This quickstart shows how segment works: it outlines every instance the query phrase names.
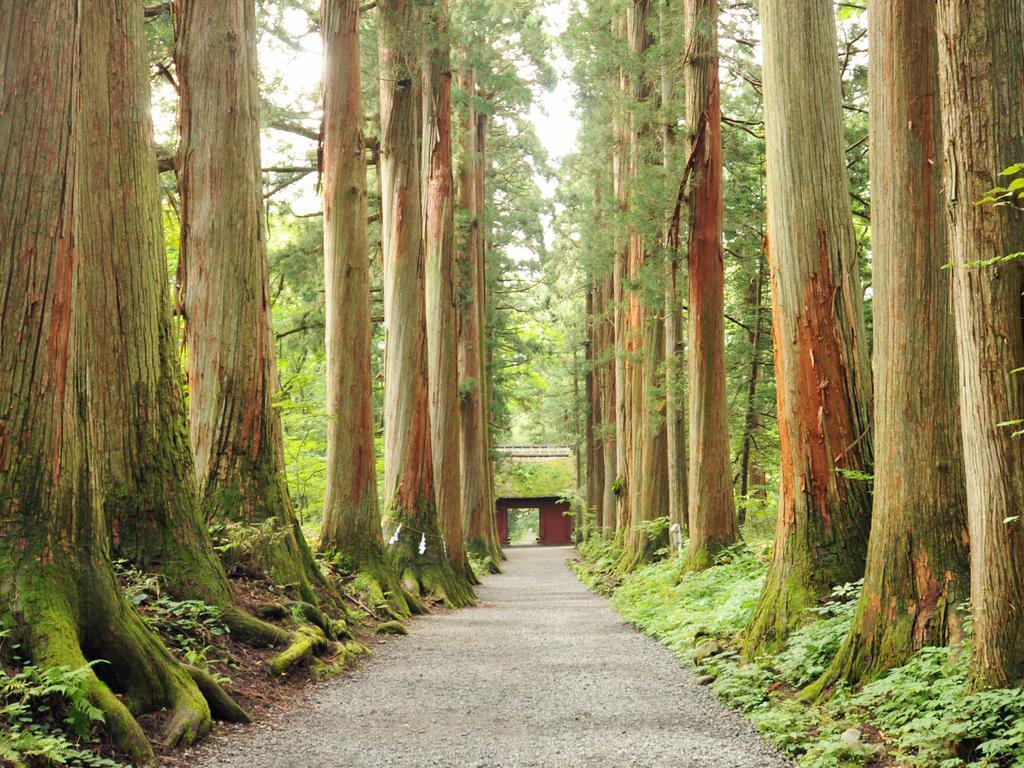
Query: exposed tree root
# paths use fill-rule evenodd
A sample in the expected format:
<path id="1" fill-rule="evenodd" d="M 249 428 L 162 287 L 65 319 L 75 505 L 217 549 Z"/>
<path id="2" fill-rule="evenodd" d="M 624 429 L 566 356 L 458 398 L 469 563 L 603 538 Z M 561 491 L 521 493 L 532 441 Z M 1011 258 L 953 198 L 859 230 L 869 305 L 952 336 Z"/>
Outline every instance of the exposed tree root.
<path id="1" fill-rule="evenodd" d="M 24 574 L 19 578 L 21 639 L 34 661 L 42 667 L 69 666 L 76 669 L 95 662 L 85 682 L 86 692 L 93 704 L 104 713 L 105 727 L 114 744 L 129 757 L 134 765 L 151 765 L 155 755 L 135 716 L 164 709 L 169 712 L 160 737 L 161 743 L 172 746 L 195 742 L 209 731 L 211 723 L 211 706 L 218 716 L 238 718 L 245 714 L 208 674 L 196 674 L 179 664 L 124 600 L 110 571 L 100 565 L 82 568 L 85 578 L 76 579 L 73 573 L 51 574 L 48 569 L 32 578 Z M 81 584 L 81 588 L 69 594 L 54 587 L 60 584 Z"/>
<path id="2" fill-rule="evenodd" d="M 230 697 L 208 672 L 190 665 L 184 665 L 184 667 L 205 698 L 210 708 L 212 716 L 216 719 L 226 722 L 243 723 L 250 723 L 251 719 L 247 712 Z"/>
<path id="3" fill-rule="evenodd" d="M 409 592 L 434 601 L 442 603 L 449 608 L 467 607 L 476 604 L 476 597 L 472 588 L 465 579 L 458 578 L 450 566 L 443 562 L 420 564 L 410 564 L 403 573 L 403 585 Z"/>
<path id="4" fill-rule="evenodd" d="M 296 521 L 289 522 L 278 517 L 272 517 L 258 524 L 235 522 L 225 528 L 227 539 L 221 546 L 222 557 L 229 570 L 234 569 L 255 577 L 264 577 L 288 592 L 293 598 L 316 605 L 320 602 L 317 589 L 330 595 L 335 590 L 320 569 Z"/>
<path id="5" fill-rule="evenodd" d="M 285 645 L 289 640 L 289 634 L 283 629 L 253 616 L 235 606 L 221 608 L 221 619 L 231 632 L 232 636 L 249 645 L 256 647 L 276 647 Z"/>
<path id="6" fill-rule="evenodd" d="M 267 662 L 272 675 L 283 676 L 289 673 L 294 667 L 316 655 L 324 653 L 330 649 L 331 643 L 320 628 L 308 625 L 302 627 L 293 635 L 291 644 L 283 651 Z"/>
<path id="7" fill-rule="evenodd" d="M 380 635 L 408 635 L 408 630 L 402 622 L 398 621 L 390 621 L 388 622 L 384 622 L 377 626 L 375 630 L 375 634 Z"/>
<path id="8" fill-rule="evenodd" d="M 332 560 L 341 572 L 352 576 L 356 588 L 366 595 L 369 605 L 361 606 L 377 618 L 401 620 L 424 612 L 424 607 L 416 596 L 406 590 L 397 575 L 397 568 L 381 551 L 373 551 L 377 548 L 372 546 L 360 553 L 350 553 L 335 552 L 330 554 Z"/>

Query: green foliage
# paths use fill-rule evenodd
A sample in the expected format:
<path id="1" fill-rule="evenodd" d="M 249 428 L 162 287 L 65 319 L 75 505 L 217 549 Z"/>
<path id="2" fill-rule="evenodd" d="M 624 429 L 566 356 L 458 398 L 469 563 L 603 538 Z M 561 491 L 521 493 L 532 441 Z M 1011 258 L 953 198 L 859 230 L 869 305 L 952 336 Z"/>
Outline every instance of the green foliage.
<path id="1" fill-rule="evenodd" d="M 185 663 L 205 669 L 214 664 L 234 664 L 233 660 L 216 641 L 229 633 L 228 627 L 222 622 L 220 609 L 199 600 L 175 600 L 163 593 L 160 578 L 153 574 L 142 573 L 124 561 L 116 561 L 115 566 L 125 596 L 138 611 L 144 622 L 161 637 L 165 644 Z M 215 679 L 224 680 L 221 676 L 214 674 Z"/>
<path id="2" fill-rule="evenodd" d="M 872 723 L 884 730 L 893 743 L 893 752 L 907 765 L 917 768 L 965 768 L 969 766 L 1024 766 L 1024 689 L 998 689 L 964 695 L 969 649 L 925 648 L 905 665 L 893 670 L 884 677 L 865 686 L 850 702 L 854 712 L 870 715 Z"/>
<path id="3" fill-rule="evenodd" d="M 681 658 L 688 658 L 699 638 L 708 637 L 730 639 L 742 630 L 753 610 L 767 570 L 766 562 L 742 545 L 718 554 L 718 562 L 723 564 L 698 572 L 686 572 L 685 558 L 681 555 L 642 568 L 627 577 L 614 596 L 613 604 L 623 618 L 657 638 Z"/>
<path id="4" fill-rule="evenodd" d="M 479 578 L 496 572 L 496 565 L 489 555 L 482 555 L 470 549 L 467 554 L 473 573 Z"/>
<path id="5" fill-rule="evenodd" d="M 599 594 L 610 596 L 621 583 L 622 577 L 617 565 L 623 553 L 621 545 L 617 540 L 607 540 L 594 536 L 582 543 L 578 548 L 580 559 L 569 563 L 583 583 L 590 589 Z"/>
<path id="6" fill-rule="evenodd" d="M 699 573 L 685 573 L 679 556 L 625 574 L 614 572 L 619 548 L 614 542 L 591 539 L 580 547 L 581 560 L 573 568 L 591 589 L 612 596 L 613 605 L 623 618 L 666 645 L 682 661 L 716 677 L 711 687 L 724 703 L 739 710 L 801 768 L 841 768 L 888 764 L 919 768 L 1024 768 L 1024 689 L 1002 689 L 966 694 L 967 664 L 970 654 L 970 626 L 964 648 L 925 648 L 903 665 L 854 692 L 841 685 L 826 702 L 806 702 L 795 696 L 799 689 L 816 679 L 827 668 L 846 635 L 863 588 L 860 582 L 837 587 L 827 602 L 809 610 L 806 623 L 791 635 L 781 653 L 752 663 L 742 663 L 734 643 L 749 617 L 767 567 L 765 560 L 742 546 L 725 553 L 717 565 Z"/>
<path id="7" fill-rule="evenodd" d="M 529 461 L 501 458 L 495 464 L 495 492 L 500 497 L 561 496 L 571 493 L 576 485 L 575 470 L 572 458 L 560 459 L 548 459 Z"/>
<path id="8" fill-rule="evenodd" d="M 44 668 L 24 662 L 18 655 L 20 648 L 17 644 L 8 644 L 2 649 L 13 661 L 10 668 L 0 666 L 0 763 L 18 768 L 48 768 L 52 766 L 68 766 L 72 768 L 123 768 L 121 764 L 98 755 L 84 745 L 104 719 L 101 711 L 92 705 L 88 697 L 87 683 L 92 674 L 91 665 L 75 669 L 65 666 Z M 7 631 L 0 631 L 0 645 L 8 639 Z"/>
<path id="9" fill-rule="evenodd" d="M 773 664 L 787 683 L 798 688 L 808 685 L 823 674 L 838 651 L 851 625 L 862 590 L 863 580 L 853 584 L 842 585 L 833 589 L 832 598 L 823 605 L 810 609 L 822 618 L 809 623 L 792 633 L 785 647 L 774 659 Z"/>
<path id="10" fill-rule="evenodd" d="M 536 509 L 516 509 L 509 512 L 509 542 L 514 545 L 534 543 L 539 533 L 539 515 Z"/>

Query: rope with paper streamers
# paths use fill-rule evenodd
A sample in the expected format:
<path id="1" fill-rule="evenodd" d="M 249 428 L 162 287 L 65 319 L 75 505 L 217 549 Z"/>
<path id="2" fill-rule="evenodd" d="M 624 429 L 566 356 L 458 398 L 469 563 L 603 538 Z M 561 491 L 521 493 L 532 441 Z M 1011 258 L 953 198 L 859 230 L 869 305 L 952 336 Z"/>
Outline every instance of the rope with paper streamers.
<path id="1" fill-rule="evenodd" d="M 398 543 L 400 534 L 404 531 L 420 535 L 420 541 L 418 547 L 418 552 L 421 556 L 425 554 L 427 549 L 427 538 L 440 540 L 446 558 L 448 555 L 448 547 L 445 538 L 441 535 L 420 531 L 407 526 L 403 523 L 399 523 L 394 532 L 387 542 L 388 546 L 392 546 Z"/>

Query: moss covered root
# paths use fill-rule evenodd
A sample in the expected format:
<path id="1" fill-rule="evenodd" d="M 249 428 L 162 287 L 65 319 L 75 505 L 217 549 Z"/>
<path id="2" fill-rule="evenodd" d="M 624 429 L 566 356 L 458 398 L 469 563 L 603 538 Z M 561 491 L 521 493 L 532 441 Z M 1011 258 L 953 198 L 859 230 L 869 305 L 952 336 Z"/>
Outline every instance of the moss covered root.
<path id="1" fill-rule="evenodd" d="M 375 630 L 375 634 L 380 635 L 408 635 L 408 630 L 402 622 L 398 621 L 391 621 L 387 622 L 384 622 L 377 626 Z"/>
<path id="2" fill-rule="evenodd" d="M 44 580 L 22 584 L 35 598 L 24 598 L 21 637 L 35 662 L 44 667 L 68 666 L 76 669 L 95 661 L 85 682 L 85 691 L 93 705 L 103 712 L 106 729 L 114 745 L 129 757 L 134 765 L 145 766 L 155 763 L 153 750 L 135 717 L 162 709 L 168 712 L 159 740 L 170 747 L 196 742 L 210 730 L 213 714 L 226 719 L 241 719 L 246 715 L 208 674 L 182 667 L 123 599 L 110 572 L 98 571 L 88 582 L 78 606 Z"/>
<path id="3" fill-rule="evenodd" d="M 407 591 L 442 604 L 449 608 L 461 608 L 476 604 L 476 595 L 466 579 L 458 577 L 450 566 L 442 562 L 408 565 L 403 574 L 403 585 Z"/>
<path id="4" fill-rule="evenodd" d="M 279 654 L 268 661 L 269 672 L 276 676 L 283 676 L 288 674 L 292 669 L 316 655 L 322 654 L 331 649 L 331 643 L 319 627 L 308 625 L 300 628 L 293 636 L 290 644 Z"/>
<path id="5" fill-rule="evenodd" d="M 184 667 L 203 695 L 209 706 L 213 717 L 223 722 L 244 723 L 251 723 L 251 718 L 247 712 L 232 699 L 216 681 L 211 674 L 206 671 L 190 665 L 185 665 Z"/>

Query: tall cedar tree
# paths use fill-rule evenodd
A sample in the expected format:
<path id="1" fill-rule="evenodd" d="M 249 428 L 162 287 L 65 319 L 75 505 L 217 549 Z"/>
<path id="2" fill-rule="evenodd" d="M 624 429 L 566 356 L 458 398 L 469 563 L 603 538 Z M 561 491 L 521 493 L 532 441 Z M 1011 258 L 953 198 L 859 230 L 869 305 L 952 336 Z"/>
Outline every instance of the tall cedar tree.
<path id="1" fill-rule="evenodd" d="M 825 687 L 841 679 L 854 684 L 905 662 L 917 649 L 954 640 L 959 630 L 958 604 L 968 597 L 968 549 L 963 457 L 958 410 L 954 320 L 950 303 L 951 275 L 943 266 L 948 262 L 943 214 L 940 128 L 935 4 L 903 0 L 869 0 L 872 225 L 876 394 L 874 412 L 876 466 L 872 520 L 863 595 L 843 646 L 817 687 Z"/>
<path id="2" fill-rule="evenodd" d="M 764 314 L 763 299 L 766 271 L 766 259 L 763 248 L 757 259 L 757 270 L 747 287 L 746 302 L 751 312 L 752 321 L 746 335 L 750 349 L 750 362 L 748 370 L 743 440 L 741 445 L 740 466 L 740 497 L 746 502 L 752 499 L 766 500 L 767 496 L 765 471 L 759 460 L 754 454 L 755 436 L 763 427 L 763 416 L 757 406 L 757 391 L 761 376 L 761 359 L 764 329 Z M 745 504 L 739 513 L 738 522 L 742 526 L 745 521 L 746 509 Z"/>
<path id="3" fill-rule="evenodd" d="M 587 409 L 583 439 L 586 457 L 586 486 L 585 497 L 589 506 L 593 511 L 593 521 L 592 530 L 587 532 L 588 537 L 592 532 L 599 536 L 604 526 L 603 496 L 604 476 L 604 464 L 599 429 L 601 415 L 598 366 L 595 360 L 595 353 L 599 346 L 599 321 L 597 314 L 601 301 L 597 280 L 591 274 L 587 291 L 585 316 L 587 325 L 585 374 L 585 400 Z"/>
<path id="4" fill-rule="evenodd" d="M 470 603 L 471 591 L 454 574 L 445 551 L 435 497 L 430 434 L 425 307 L 422 175 L 421 153 L 422 121 L 421 15 L 411 0 L 384 0 L 378 4 L 379 24 L 381 151 L 380 158 L 384 276 L 385 350 L 385 510 L 389 529 L 398 536 L 393 549 L 405 586 L 415 595 L 432 596 L 454 606 Z"/>
<path id="5" fill-rule="evenodd" d="M 484 350 L 485 296 L 483 277 L 484 245 L 484 133 L 485 125 L 476 107 L 476 77 L 472 69 L 460 73 L 459 84 L 467 102 L 458 190 L 458 204 L 468 222 L 456 254 L 460 287 L 458 296 L 459 324 L 458 364 L 460 394 L 461 474 L 462 509 L 468 549 L 488 561 L 491 570 L 496 572 L 503 556 L 496 526 L 493 502 L 493 488 L 489 471 L 490 463 L 486 391 L 486 370 Z"/>
<path id="6" fill-rule="evenodd" d="M 474 167 L 475 180 L 473 185 L 475 216 L 479 224 L 477 230 L 479 258 L 475 275 L 479 300 L 476 304 L 478 333 L 480 338 L 479 346 L 483 354 L 481 366 L 482 378 L 482 412 L 484 420 L 482 433 L 484 457 L 486 504 L 482 509 L 483 515 L 481 530 L 485 527 L 488 533 L 498 545 L 498 552 L 501 559 L 507 559 L 498 540 L 495 514 L 496 500 L 493 453 L 494 447 L 491 425 L 493 415 L 492 404 L 494 399 L 493 346 L 489 344 L 488 321 L 490 314 L 489 308 L 493 302 L 493 287 L 487 279 L 487 266 L 488 240 L 490 233 L 487 212 L 487 190 L 486 185 L 490 160 L 487 149 L 490 121 L 487 109 L 477 109 L 476 114 L 475 158 Z"/>
<path id="7" fill-rule="evenodd" d="M 117 12 L 85 15 L 87 36 L 94 42 L 83 47 L 82 80 L 89 98 L 82 100 L 81 129 L 90 142 L 79 157 L 81 214 L 77 230 L 79 250 L 89 267 L 82 276 L 91 341 L 108 382 L 91 393 L 95 419 L 95 466 L 103 486 L 106 517 L 111 530 L 113 553 L 146 570 L 159 570 L 172 593 L 217 605 L 235 636 L 265 645 L 286 642 L 288 634 L 235 608 L 227 576 L 213 548 L 198 505 L 176 338 L 172 323 L 152 133 L 148 66 L 142 17 L 133 4 L 116 0 Z M 118 152 L 100 151 L 104 147 L 118 147 Z"/>
<path id="8" fill-rule="evenodd" d="M 723 214 L 721 112 L 718 59 L 718 0 L 685 0 L 684 12 L 687 35 L 684 85 L 688 134 L 688 178 L 687 203 L 689 214 L 688 242 L 689 284 L 689 408 L 690 416 L 689 539 L 686 567 L 698 571 L 714 564 L 716 553 L 736 542 L 739 536 L 731 479 L 724 351 L 724 267 L 722 245 Z"/>
<path id="9" fill-rule="evenodd" d="M 138 713 L 167 709 L 162 738 L 171 745 L 200 738 L 210 727 L 211 710 L 198 686 L 126 603 L 111 569 L 102 488 L 91 460 L 101 448 L 96 432 L 98 414 L 90 408 L 90 395 L 106 385 L 107 367 L 88 330 L 86 313 L 85 270 L 100 268 L 79 252 L 79 179 L 92 165 L 80 159 L 87 153 L 110 151 L 102 136 L 89 136 L 80 112 L 83 91 L 109 79 L 102 47 L 109 42 L 126 51 L 141 28 L 141 8 L 127 4 L 116 17 L 127 26 L 111 28 L 116 16 L 105 6 L 46 0 L 29 0 L 0 7 L 0 44 L 21 54 L 7 59 L 0 82 L 0 141 L 7 151 L 0 175 L 11 178 L 17 165 L 18 184 L 0 184 L 0 230 L 8 234 L 0 245 L 0 337 L 11 342 L 0 345 L 0 530 L 0 604 L 15 623 L 14 631 L 24 650 L 42 667 L 82 667 L 92 660 L 105 659 L 102 682 L 90 668 L 83 682 L 92 704 L 104 712 L 107 731 L 136 764 L 151 764 L 154 754 L 125 701 Z M 215 701 L 228 701 L 210 679 L 200 675 Z M 137 170 L 156 174 L 152 161 Z M 92 49 L 99 53 L 94 60 L 79 53 Z"/>
<path id="10" fill-rule="evenodd" d="M 457 577 L 468 585 L 476 582 L 466 551 L 461 489 L 458 354 L 458 319 L 456 303 L 454 236 L 454 185 L 452 151 L 452 81 L 447 0 L 439 0 L 427 11 L 429 24 L 423 87 L 423 154 L 425 185 L 425 280 L 429 402 L 434 481 L 438 511 L 450 561 Z"/>
<path id="11" fill-rule="evenodd" d="M 1024 473 L 1024 442 L 1015 434 L 1024 415 L 1024 325 L 1021 314 L 1024 269 L 1018 253 L 1024 248 L 1024 218 L 1015 207 L 978 204 L 995 184 L 997 172 L 1011 162 L 1024 162 L 1024 4 L 1019 0 L 940 0 L 938 7 L 940 89 L 950 244 L 953 267 L 953 300 L 959 344 L 960 394 L 971 552 L 971 592 L 974 617 L 974 639 L 969 681 L 973 688 L 1024 684 L 1024 527 Z M 1014 252 L 1019 256 L 1009 261 L 999 261 Z"/>
<path id="12" fill-rule="evenodd" d="M 601 454 L 603 465 L 601 496 L 602 522 L 602 535 L 606 538 L 613 536 L 616 524 L 617 437 L 616 432 L 615 356 L 613 290 L 614 290 L 612 269 L 606 269 L 599 279 L 598 292 L 599 302 L 594 303 L 598 320 L 598 333 L 600 354 L 597 358 L 599 365 L 598 369 Z"/>
<path id="13" fill-rule="evenodd" d="M 371 367 L 370 268 L 367 234 L 366 168 L 360 69 L 360 0 L 324 0 L 321 13 L 321 31 L 325 55 L 323 141 L 324 244 L 328 410 L 327 481 L 319 549 L 349 571 L 362 573 L 380 601 L 386 600 L 402 615 L 411 607 L 392 566 L 385 557 L 377 489 Z"/>
<path id="14" fill-rule="evenodd" d="M 255 0 L 176 0 L 176 62 L 180 85 L 180 143 L 178 169 L 182 202 L 181 271 L 187 347 L 191 436 L 201 497 L 208 522 L 262 527 L 262 536 L 245 538 L 244 552 L 231 553 L 264 569 L 276 583 L 293 586 L 301 600 L 316 602 L 313 585 L 323 580 L 294 513 L 286 482 L 281 419 L 272 402 L 278 390 L 273 330 L 271 324 L 260 159 Z"/>
<path id="15" fill-rule="evenodd" d="M 612 490 L 616 497 L 614 530 L 617 538 L 628 531 L 630 508 L 632 425 L 631 412 L 632 388 L 627 339 L 629 318 L 626 287 L 629 278 L 627 270 L 628 241 L 624 243 L 620 229 L 616 227 L 613 243 L 613 287 L 612 292 L 614 356 L 614 377 L 616 448 L 616 475 Z M 619 213 L 625 213 L 628 206 L 628 119 L 621 99 L 612 107 L 613 150 L 612 155 L 612 186 Z M 616 40 L 626 37 L 626 13 L 616 12 L 611 19 Z M 625 67 L 620 63 L 618 70 L 618 92 L 624 96 L 628 88 Z"/>
<path id="16" fill-rule="evenodd" d="M 595 510 L 595 534 L 608 538 L 613 534 L 615 525 L 615 496 L 613 488 L 616 479 L 615 458 L 615 430 L 613 314 L 611 305 L 612 271 L 603 263 L 592 266 L 591 284 L 588 299 L 590 378 L 591 393 L 588 399 L 592 424 L 591 435 L 588 439 L 588 454 L 592 454 L 593 470 L 588 470 L 588 504 Z M 592 203 L 592 232 L 600 232 L 602 228 L 602 176 L 595 172 Z"/>
<path id="17" fill-rule="evenodd" d="M 656 519 L 668 516 L 668 449 L 663 405 L 656 397 L 664 362 L 664 326 L 660 301 L 651 305 L 641 288 L 652 265 L 652 247 L 635 222 L 630 227 L 626 270 L 630 285 L 626 326 L 630 399 L 630 454 L 632 482 L 627 487 L 630 497 L 630 525 L 625 541 L 623 564 L 628 568 L 647 561 L 664 542 L 649 532 L 647 524 Z M 628 138 L 628 205 L 632 216 L 638 216 L 641 204 L 634 188 L 650 167 L 648 156 L 652 139 L 650 115 L 654 95 L 645 61 L 653 40 L 650 28 L 653 17 L 650 0 L 631 0 L 626 14 L 626 34 L 631 57 L 628 81 L 631 97 Z"/>
<path id="18" fill-rule="evenodd" d="M 685 530 L 688 526 L 688 485 L 686 451 L 685 396 L 685 378 L 683 374 L 684 348 L 681 309 L 680 267 L 681 256 L 677 218 L 673 216 L 666 224 L 663 239 L 665 254 L 664 356 L 666 439 L 667 443 L 668 515 L 670 525 Z M 673 165 L 677 149 L 676 134 L 676 117 L 672 110 L 675 93 L 674 73 L 668 56 L 663 52 L 660 76 L 662 123 L 662 169 L 667 172 Z M 672 9 L 671 0 L 661 0 L 658 9 L 659 38 L 663 47 L 667 45 Z"/>
<path id="19" fill-rule="evenodd" d="M 835 17 L 830 3 L 762 0 L 768 213 L 781 467 L 780 497 L 773 561 L 745 636 L 745 652 L 751 655 L 777 649 L 808 608 L 828 595 L 834 586 L 862 578 L 870 523 L 871 495 L 863 476 L 871 472 L 870 371 L 865 338 L 864 311 L 850 207 L 842 128 L 840 77 L 836 55 Z"/>

